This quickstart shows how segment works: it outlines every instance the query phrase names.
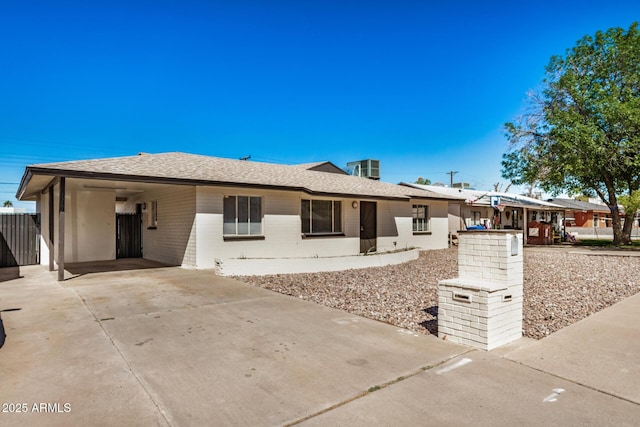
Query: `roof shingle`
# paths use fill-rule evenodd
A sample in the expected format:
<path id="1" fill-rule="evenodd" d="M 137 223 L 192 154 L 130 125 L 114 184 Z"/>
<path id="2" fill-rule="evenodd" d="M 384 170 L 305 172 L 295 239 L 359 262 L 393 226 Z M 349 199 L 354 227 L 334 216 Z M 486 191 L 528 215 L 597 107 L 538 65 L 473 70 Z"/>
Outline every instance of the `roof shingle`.
<path id="1" fill-rule="evenodd" d="M 309 170 L 300 167 L 260 162 L 238 160 L 175 152 L 169 153 L 147 154 L 126 157 L 97 159 L 32 165 L 28 166 L 18 193 L 28 184 L 30 174 L 35 175 L 67 175 L 106 179 L 123 180 L 134 177 L 139 180 L 146 178 L 163 179 L 185 183 L 199 183 L 203 185 L 240 185 L 283 188 L 321 194 L 364 196 L 397 199 L 407 199 L 411 197 L 445 199 L 451 198 L 425 190 L 407 187 L 353 176 Z"/>

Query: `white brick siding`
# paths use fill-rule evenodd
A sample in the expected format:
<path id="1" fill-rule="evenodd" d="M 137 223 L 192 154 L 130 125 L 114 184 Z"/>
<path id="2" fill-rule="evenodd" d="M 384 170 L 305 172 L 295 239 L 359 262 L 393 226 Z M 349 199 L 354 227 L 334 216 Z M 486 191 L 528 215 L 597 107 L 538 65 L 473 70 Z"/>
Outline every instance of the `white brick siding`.
<path id="1" fill-rule="evenodd" d="M 448 340 L 486 350 L 506 344 L 522 336 L 523 271 L 522 266 L 523 256 L 522 251 L 523 235 L 516 232 L 481 231 L 461 233 L 459 247 L 459 278 L 439 281 L 438 334 L 442 337 L 446 335 Z M 512 241 L 517 238 L 516 255 L 512 254 Z"/>
<path id="2" fill-rule="evenodd" d="M 196 243 L 195 239 L 196 235 L 192 230 L 195 226 L 196 198 L 196 187 L 175 185 L 176 186 L 160 186 L 156 189 L 144 192 L 134 199 L 130 200 L 131 204 L 142 202 L 146 204 L 146 208 L 143 212 L 142 242 L 143 246 L 143 258 L 175 265 L 182 265 L 188 267 L 196 267 Z M 157 211 L 158 221 L 156 229 L 150 229 L 151 223 L 151 205 L 152 201 L 157 201 Z"/>
<path id="3" fill-rule="evenodd" d="M 215 268 L 217 264 L 227 259 L 248 258 L 304 258 L 358 255 L 360 246 L 360 209 L 351 207 L 354 201 L 360 202 L 367 199 L 319 197 L 300 192 L 290 192 L 270 190 L 249 190 L 230 187 L 197 187 L 196 238 L 196 267 L 201 268 Z M 432 234 L 414 236 L 412 230 L 411 204 L 407 201 L 383 201 L 376 201 L 378 226 L 377 248 L 379 252 L 414 246 L 427 249 L 447 247 L 447 202 L 420 201 L 430 206 Z M 222 235 L 223 221 L 223 195 L 242 195 L 259 196 L 263 198 L 263 240 L 224 240 Z M 300 204 L 302 199 L 341 200 L 342 204 L 343 236 L 319 237 L 304 237 L 301 232 Z"/>
<path id="4" fill-rule="evenodd" d="M 67 182 L 67 199 L 65 261 L 70 262 L 116 259 L 116 235 L 115 224 L 116 212 L 135 212 L 137 203 L 144 204 L 142 234 L 143 258 L 170 264 L 196 268 L 216 268 L 216 263 L 231 259 L 255 259 L 320 258 L 358 255 L 360 250 L 360 204 L 364 201 L 374 201 L 377 207 L 377 234 L 376 245 L 378 253 L 411 247 L 423 249 L 439 249 L 447 246 L 447 202 L 421 199 L 415 201 L 313 196 L 303 192 L 229 187 L 152 184 L 148 183 L 126 185 L 140 191 L 127 195 L 125 201 L 116 202 L 114 189 L 87 189 L 69 178 Z M 223 235 L 223 203 L 225 195 L 259 196 L 263 200 L 263 237 L 258 239 L 225 239 Z M 342 236 L 304 236 L 301 231 L 301 199 L 338 200 L 342 202 Z M 412 230 L 412 204 L 429 205 L 430 229 L 429 234 L 414 234 Z M 41 259 L 43 264 L 48 263 L 46 240 L 48 233 L 48 193 L 40 196 L 38 208 L 42 213 L 43 255 Z M 151 221 L 152 202 L 157 202 L 157 226 L 153 229 Z M 54 216 L 57 211 L 57 197 L 55 197 Z M 352 202 L 359 202 L 355 209 Z"/>

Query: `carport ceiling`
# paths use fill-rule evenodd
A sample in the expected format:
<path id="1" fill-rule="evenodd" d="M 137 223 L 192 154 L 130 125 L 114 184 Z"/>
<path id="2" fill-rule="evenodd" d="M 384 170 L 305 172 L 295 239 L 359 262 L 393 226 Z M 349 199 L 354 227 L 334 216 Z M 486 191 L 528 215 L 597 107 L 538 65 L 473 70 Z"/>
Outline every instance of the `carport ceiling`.
<path id="1" fill-rule="evenodd" d="M 141 193 L 147 191 L 155 190 L 169 186 L 165 184 L 159 184 L 139 182 L 116 181 L 97 179 L 81 179 L 73 178 L 67 180 L 68 189 L 69 188 L 80 190 L 103 191 L 115 191 L 116 196 L 121 197 L 125 197 Z"/>
<path id="2" fill-rule="evenodd" d="M 100 179 L 66 178 L 67 190 L 70 190 L 115 191 L 116 197 L 127 197 L 147 191 L 160 189 L 169 185 L 163 184 L 123 181 L 116 181 Z M 29 195 L 24 197 L 23 200 L 35 201 L 37 193 L 47 188 L 53 179 L 51 176 L 39 175 L 34 175 L 30 181 L 27 189 L 32 191 Z"/>

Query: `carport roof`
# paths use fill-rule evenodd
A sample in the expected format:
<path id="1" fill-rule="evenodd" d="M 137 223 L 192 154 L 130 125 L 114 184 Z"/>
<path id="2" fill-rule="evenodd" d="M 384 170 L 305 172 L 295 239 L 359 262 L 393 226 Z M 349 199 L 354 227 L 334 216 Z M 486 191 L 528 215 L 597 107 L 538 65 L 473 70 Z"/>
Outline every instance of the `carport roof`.
<path id="1" fill-rule="evenodd" d="M 509 193 L 490 191 L 485 191 L 426 185 L 401 183 L 405 185 L 434 192 L 434 193 L 444 195 L 462 200 L 467 204 L 473 206 L 489 206 L 491 197 L 496 196 L 500 198 L 500 203 L 508 207 L 523 208 L 528 208 L 553 211 L 558 210 L 563 210 L 564 208 L 558 204 L 553 203 L 520 195 Z"/>
<path id="2" fill-rule="evenodd" d="M 347 175 L 310 170 L 305 167 L 221 158 L 177 152 L 148 154 L 125 157 L 73 161 L 31 165 L 27 166 L 17 193 L 18 200 L 30 200 L 36 194 L 49 186 L 52 179 L 59 177 L 168 184 L 233 186 L 302 191 L 310 194 L 395 199 L 426 198 L 448 200 L 453 198 L 427 190 L 413 188 Z"/>
<path id="3" fill-rule="evenodd" d="M 578 211 L 592 211 L 596 212 L 611 213 L 610 209 L 606 206 L 593 203 L 570 199 L 562 198 L 554 198 L 548 200 L 553 203 L 561 206 L 567 209 Z"/>

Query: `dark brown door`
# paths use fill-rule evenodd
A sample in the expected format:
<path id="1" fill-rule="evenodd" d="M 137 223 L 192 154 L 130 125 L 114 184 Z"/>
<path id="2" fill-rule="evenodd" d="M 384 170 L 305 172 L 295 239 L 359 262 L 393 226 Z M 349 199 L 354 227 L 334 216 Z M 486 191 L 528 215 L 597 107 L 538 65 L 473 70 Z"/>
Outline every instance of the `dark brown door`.
<path id="1" fill-rule="evenodd" d="M 142 218 L 140 206 L 138 204 L 136 213 L 120 213 L 116 214 L 116 247 L 117 251 L 116 258 L 137 258 L 142 257 Z"/>
<path id="2" fill-rule="evenodd" d="M 377 226 L 377 202 L 366 202 L 364 201 L 360 203 L 360 253 L 368 253 L 376 250 Z"/>

